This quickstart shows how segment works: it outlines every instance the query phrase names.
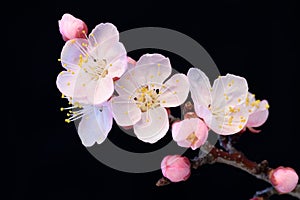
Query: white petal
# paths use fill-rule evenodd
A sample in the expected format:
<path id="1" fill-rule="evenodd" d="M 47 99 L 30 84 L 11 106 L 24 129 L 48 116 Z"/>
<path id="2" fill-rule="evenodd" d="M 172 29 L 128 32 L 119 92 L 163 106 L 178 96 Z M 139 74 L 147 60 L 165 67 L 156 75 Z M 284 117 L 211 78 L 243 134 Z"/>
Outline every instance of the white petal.
<path id="1" fill-rule="evenodd" d="M 101 112 L 100 110 L 99 110 L 95 108 L 93 111 L 86 115 L 82 117 L 81 121 L 79 124 L 78 129 L 78 133 L 81 140 L 84 146 L 88 147 L 94 145 L 95 141 L 99 144 L 103 142 L 106 138 L 108 134 L 112 127 L 112 115 L 110 110 L 106 105 Z"/>
<path id="2" fill-rule="evenodd" d="M 144 54 L 136 64 L 135 67 L 130 68 L 127 72 L 125 72 L 121 78 L 115 83 L 115 89 L 119 95 L 132 95 L 135 90 L 146 84 L 151 85 L 156 85 L 150 88 L 159 88 L 164 80 L 171 74 L 171 67 L 169 59 L 159 54 Z"/>
<path id="3" fill-rule="evenodd" d="M 116 122 L 119 126 L 130 126 L 136 124 L 141 118 L 141 111 L 134 102 L 130 101 L 128 96 L 119 96 L 117 97 L 113 97 L 111 101 L 114 118 Z"/>
<path id="4" fill-rule="evenodd" d="M 242 105 L 238 105 L 238 106 L 226 108 L 224 111 L 217 113 L 212 114 L 214 115 L 208 116 L 207 117 L 203 119 L 209 127 L 215 132 L 218 134 L 223 135 L 229 135 L 234 134 L 242 130 L 246 124 L 249 116 L 248 110 Z"/>
<path id="5" fill-rule="evenodd" d="M 180 105 L 184 103 L 188 96 L 189 92 L 189 82 L 187 77 L 183 74 L 175 74 L 164 84 L 163 85 L 160 92 L 162 93 L 158 98 L 162 107 L 175 107 Z"/>
<path id="6" fill-rule="evenodd" d="M 87 44 L 88 41 L 86 39 L 76 38 L 77 39 L 68 40 L 65 44 L 62 50 L 61 55 L 61 62 L 63 67 L 68 70 L 76 71 L 80 69 L 79 65 L 80 55 L 84 57 L 85 56 L 87 51 L 86 47 L 81 44 Z"/>
<path id="7" fill-rule="evenodd" d="M 88 94 L 87 97 L 90 103 L 90 104 L 95 105 L 101 104 L 109 99 L 112 95 L 114 91 L 114 89 L 113 80 L 109 77 L 105 76 L 107 77 L 101 78 L 99 78 L 98 81 L 91 81 L 89 82 L 87 87 L 86 88 Z"/>
<path id="8" fill-rule="evenodd" d="M 113 24 L 109 23 L 102 23 L 98 25 L 92 30 L 92 31 L 89 37 L 89 42 L 91 46 L 100 46 L 104 44 L 106 42 L 111 44 L 119 41 L 119 33 L 117 29 Z"/>
<path id="9" fill-rule="evenodd" d="M 248 85 L 246 80 L 242 77 L 237 76 L 230 74 L 226 74 L 228 75 L 217 78 L 214 82 L 212 90 L 212 112 L 214 113 L 221 112 L 225 109 L 223 108 L 227 108 L 230 106 L 234 106 L 243 104 L 245 102 L 248 92 Z"/>
<path id="10" fill-rule="evenodd" d="M 112 78 L 116 77 L 120 77 L 123 75 L 127 68 L 127 54 L 125 49 L 122 43 L 118 42 L 119 43 L 115 43 L 103 56 L 107 61 L 108 69 L 108 76 L 110 76 Z"/>
<path id="11" fill-rule="evenodd" d="M 190 84 L 191 96 L 194 103 L 195 104 L 202 105 L 206 107 L 208 107 L 212 100 L 211 93 L 211 86 L 208 77 L 205 75 L 206 74 L 199 69 L 195 68 L 190 68 L 187 74 Z"/>
<path id="12" fill-rule="evenodd" d="M 134 77 L 134 81 L 140 85 L 140 86 L 146 83 L 156 83 L 160 84 L 164 82 L 166 78 L 170 76 L 172 69 L 171 70 L 171 65 L 169 59 L 160 54 L 145 54 L 138 60 L 135 67 L 130 72 L 133 77 Z"/>
<path id="13" fill-rule="evenodd" d="M 62 71 L 58 76 L 56 82 L 57 87 L 61 93 L 62 93 L 67 96 L 77 98 L 81 98 L 86 96 L 86 92 L 80 87 L 78 86 L 80 85 L 79 82 L 78 74 L 71 74 L 73 73 L 66 71 Z"/>
<path id="14" fill-rule="evenodd" d="M 165 136 L 169 128 L 169 122 L 167 112 L 164 107 L 158 107 L 154 109 L 151 109 L 147 112 L 142 113 L 142 118 L 138 123 L 134 125 L 134 131 L 139 140 L 150 143 L 154 143 L 156 142 Z"/>

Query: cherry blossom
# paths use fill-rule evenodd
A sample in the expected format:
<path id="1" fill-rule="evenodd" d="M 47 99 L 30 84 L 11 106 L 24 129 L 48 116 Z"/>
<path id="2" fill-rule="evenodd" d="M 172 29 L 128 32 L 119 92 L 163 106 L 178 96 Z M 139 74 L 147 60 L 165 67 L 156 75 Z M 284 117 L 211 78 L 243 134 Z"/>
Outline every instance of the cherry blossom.
<path id="1" fill-rule="evenodd" d="M 129 126 L 133 125 L 134 132 L 139 139 L 145 142 L 154 143 L 161 139 L 167 132 L 169 128 L 169 124 L 168 115 L 165 107 L 175 107 L 181 105 L 187 98 L 189 91 L 189 83 L 187 77 L 183 74 L 174 74 L 169 80 L 165 81 L 171 74 L 171 65 L 169 59 L 159 54 L 145 54 L 137 61 L 136 65 L 129 70 L 117 81 L 116 80 L 115 88 L 119 96 L 112 98 L 112 109 L 116 123 L 120 126 Z"/>
<path id="2" fill-rule="evenodd" d="M 195 68 L 190 68 L 187 75 L 190 83 L 191 96 L 193 100 L 196 114 L 205 121 L 208 127 L 218 134 L 223 135 L 229 135 L 234 134 L 238 132 L 243 129 L 247 122 L 249 114 L 248 110 L 246 109 L 244 105 L 248 92 L 248 86 L 247 82 L 244 78 L 230 74 L 228 74 L 225 76 L 219 76 L 214 82 L 212 88 L 207 76 L 199 69 Z"/>
<path id="3" fill-rule="evenodd" d="M 188 148 L 190 147 L 194 150 L 198 148 L 206 142 L 208 135 L 208 129 L 206 125 L 201 119 L 197 118 L 191 118 L 189 119 L 184 119 L 183 121 L 177 122 L 172 125 L 172 132 L 173 140 L 176 141 L 179 146 Z"/>
<path id="4" fill-rule="evenodd" d="M 64 95 L 83 100 L 81 103 L 92 105 L 99 105 L 108 100 L 112 95 L 114 91 L 114 86 L 113 79 L 122 75 L 125 71 L 127 67 L 127 60 L 126 51 L 122 43 L 119 42 L 119 34 L 115 26 L 109 23 L 101 23 L 95 27 L 95 28 L 86 39 L 78 38 L 67 41 L 62 50 L 60 60 L 65 70 L 58 75 L 56 83 L 58 88 Z"/>
<path id="5" fill-rule="evenodd" d="M 77 18 L 76 18 L 72 15 L 67 13 L 62 16 L 61 20 L 58 21 L 59 26 L 59 30 L 62 36 L 64 41 L 67 41 L 71 39 L 80 38 L 84 38 L 88 31 L 87 25 L 81 20 Z"/>

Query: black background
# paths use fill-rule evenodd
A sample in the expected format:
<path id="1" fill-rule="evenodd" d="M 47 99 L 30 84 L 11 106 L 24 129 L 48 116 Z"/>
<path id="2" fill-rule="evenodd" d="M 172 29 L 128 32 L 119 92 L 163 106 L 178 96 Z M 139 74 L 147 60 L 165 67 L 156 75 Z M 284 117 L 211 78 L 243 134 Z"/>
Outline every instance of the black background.
<path id="1" fill-rule="evenodd" d="M 86 22 L 90 30 L 100 22 L 112 22 L 120 32 L 133 28 L 150 26 L 170 28 L 181 32 L 193 38 L 205 48 L 215 62 L 222 74 L 230 73 L 246 77 L 250 90 L 260 99 L 267 99 L 271 105 L 269 119 L 261 128 L 262 132 L 256 135 L 247 133 L 243 136 L 238 147 L 251 159 L 258 162 L 267 159 L 272 167 L 283 165 L 292 167 L 300 172 L 298 137 L 298 121 L 299 101 L 297 97 L 299 79 L 296 70 L 299 65 L 298 56 L 299 38 L 297 14 L 299 10 L 295 1 L 287 1 L 267 3 L 238 0 L 222 0 L 194 3 L 186 1 L 174 2 L 155 1 L 123 2 L 112 1 L 53 1 L 32 3 L 28 1 L 16 4 L 3 21 L 8 22 L 6 27 L 9 32 L 9 44 L 6 50 L 13 56 L 12 62 L 16 71 L 14 79 L 16 90 L 9 90 L 9 96 L 14 97 L 9 101 L 19 109 L 8 114 L 10 133 L 13 133 L 12 145 L 16 146 L 15 151 L 16 180 L 11 199 L 89 199 L 118 198 L 135 199 L 169 197 L 207 199 L 250 199 L 255 191 L 264 189 L 268 185 L 239 170 L 223 165 L 205 166 L 192 175 L 188 181 L 159 188 L 154 185 L 161 176 L 161 171 L 143 174 L 130 174 L 114 170 L 100 163 L 87 151 L 78 138 L 74 124 L 64 122 L 65 114 L 59 111 L 59 108 L 66 105 L 55 85 L 56 76 L 63 69 L 57 61 L 64 43 L 58 30 L 58 21 L 64 13 L 70 13 Z M 184 65 L 183 61 L 174 56 L 173 66 Z M 121 133 L 115 126 L 110 137 L 115 138 Z M 274 196 L 273 199 L 292 200 L 289 196 Z M 137 140 L 138 148 L 147 148 Z M 138 60 L 138 53 L 130 55 Z"/>

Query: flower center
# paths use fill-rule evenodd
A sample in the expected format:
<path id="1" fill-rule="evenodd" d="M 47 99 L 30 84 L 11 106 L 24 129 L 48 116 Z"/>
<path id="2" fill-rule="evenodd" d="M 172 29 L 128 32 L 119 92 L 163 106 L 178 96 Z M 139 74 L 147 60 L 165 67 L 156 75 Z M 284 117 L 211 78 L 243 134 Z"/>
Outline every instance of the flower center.
<path id="1" fill-rule="evenodd" d="M 97 59 L 91 56 L 86 56 L 84 59 L 81 54 L 79 57 L 79 61 L 78 65 L 82 68 L 84 72 L 90 75 L 92 80 L 96 80 L 96 81 L 100 78 L 104 78 L 108 73 L 107 67 L 107 63 L 106 59 Z"/>
<path id="2" fill-rule="evenodd" d="M 137 105 L 141 110 L 143 112 L 145 112 L 149 110 L 157 107 L 160 106 L 160 102 L 158 99 L 159 89 L 149 89 L 149 86 L 143 86 L 136 90 L 134 97 L 135 96 L 134 98 L 133 98 Z"/>
<path id="3" fill-rule="evenodd" d="M 195 133 L 196 132 L 192 132 L 191 135 L 190 133 L 186 139 L 187 140 L 192 143 L 190 144 L 193 145 L 197 142 L 198 138 Z"/>

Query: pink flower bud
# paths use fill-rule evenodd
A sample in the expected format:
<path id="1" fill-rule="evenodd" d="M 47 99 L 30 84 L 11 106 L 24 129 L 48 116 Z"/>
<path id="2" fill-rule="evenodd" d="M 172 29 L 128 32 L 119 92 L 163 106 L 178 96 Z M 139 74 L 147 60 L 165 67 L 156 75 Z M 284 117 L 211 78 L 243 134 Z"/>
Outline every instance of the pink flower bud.
<path id="1" fill-rule="evenodd" d="M 251 200 L 263 200 L 263 198 L 261 197 L 255 197 L 253 198 L 249 199 Z"/>
<path id="2" fill-rule="evenodd" d="M 298 176 L 294 169 L 287 167 L 278 167 L 270 172 L 269 177 L 270 180 L 274 188 L 280 193 L 288 193 L 295 189 L 296 186 L 298 182 Z"/>
<path id="3" fill-rule="evenodd" d="M 186 157 L 182 157 L 179 155 L 169 155 L 164 158 L 161 163 L 161 168 L 163 175 L 171 181 L 173 182 L 177 182 L 184 181 L 188 179 L 191 173 L 190 168 L 190 164 L 191 166 L 189 159 Z"/>
<path id="4" fill-rule="evenodd" d="M 70 14 L 64 14 L 62 17 L 62 19 L 58 21 L 59 25 L 59 30 L 62 35 L 64 41 L 67 41 L 71 39 L 78 38 L 84 38 L 88 31 L 87 25 L 81 20 L 76 18 Z"/>

